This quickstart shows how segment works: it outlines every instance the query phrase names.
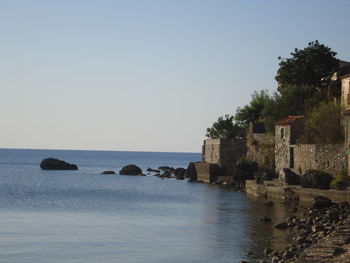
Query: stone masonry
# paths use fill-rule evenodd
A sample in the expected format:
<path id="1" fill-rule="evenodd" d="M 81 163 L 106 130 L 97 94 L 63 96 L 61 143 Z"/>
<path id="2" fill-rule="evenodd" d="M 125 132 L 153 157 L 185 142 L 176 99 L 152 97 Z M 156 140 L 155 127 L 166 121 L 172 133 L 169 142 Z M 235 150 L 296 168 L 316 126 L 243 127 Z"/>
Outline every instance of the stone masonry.
<path id="1" fill-rule="evenodd" d="M 218 164 L 223 170 L 225 174 L 229 176 L 233 176 L 235 168 L 235 165 L 239 158 L 245 155 L 247 151 L 246 146 L 246 139 L 208 139 L 204 141 L 203 150 L 203 162 L 211 164 Z"/>

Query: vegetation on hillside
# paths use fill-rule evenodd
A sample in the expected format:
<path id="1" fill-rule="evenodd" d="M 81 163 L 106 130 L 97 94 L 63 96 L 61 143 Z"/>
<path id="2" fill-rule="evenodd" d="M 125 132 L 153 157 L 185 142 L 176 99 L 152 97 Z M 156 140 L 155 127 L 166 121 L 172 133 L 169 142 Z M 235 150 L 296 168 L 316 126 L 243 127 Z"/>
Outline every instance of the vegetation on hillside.
<path id="1" fill-rule="evenodd" d="M 336 53 L 329 47 L 316 41 L 311 42 L 303 49 L 294 49 L 290 58 L 279 58 L 279 68 L 275 78 L 278 82 L 278 89 L 270 96 L 266 90 L 253 92 L 251 102 L 241 108 L 237 108 L 235 115 L 230 117 L 232 129 L 236 131 L 247 127 L 249 123 L 259 121 L 264 123 L 265 127 L 268 132 L 274 132 L 274 123 L 279 120 L 290 115 L 306 115 L 306 133 L 303 141 L 310 143 L 336 143 L 342 140 L 340 107 L 329 102 L 334 98 L 328 97 L 328 86 L 325 85 L 333 73 L 337 71 L 338 61 L 336 58 Z M 224 135 L 227 136 L 235 133 L 229 132 L 220 129 L 226 129 L 226 125 L 219 125 L 225 120 L 219 118 L 218 122 L 214 123 L 212 128 L 207 128 L 207 136 L 210 138 L 220 138 Z"/>
<path id="2" fill-rule="evenodd" d="M 207 131 L 206 136 L 209 138 L 218 138 L 229 139 L 237 137 L 242 136 L 243 132 L 244 132 L 243 128 L 238 125 L 234 120 L 234 116 L 228 115 L 223 116 L 225 117 L 219 117 L 217 121 L 213 123 L 212 127 L 208 128 L 207 127 Z"/>
<path id="3" fill-rule="evenodd" d="M 326 143 L 330 144 L 335 143 L 342 143 L 344 140 L 344 129 L 341 122 L 341 117 L 342 109 L 341 105 L 330 102 L 321 102 L 320 104 L 312 109 L 308 112 L 305 120 L 304 129 L 304 134 L 302 142 L 307 143 Z"/>

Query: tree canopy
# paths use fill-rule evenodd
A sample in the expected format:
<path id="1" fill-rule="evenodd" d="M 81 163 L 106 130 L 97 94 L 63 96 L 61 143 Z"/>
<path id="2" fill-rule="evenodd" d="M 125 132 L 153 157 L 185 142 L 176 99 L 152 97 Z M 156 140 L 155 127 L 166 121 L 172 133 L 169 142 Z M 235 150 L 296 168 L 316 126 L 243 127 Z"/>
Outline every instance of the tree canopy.
<path id="1" fill-rule="evenodd" d="M 279 84 L 278 90 L 281 90 L 291 85 L 294 86 L 310 86 L 314 88 L 321 87 L 321 79 L 329 76 L 337 70 L 338 61 L 335 57 L 337 53 L 333 51 L 327 46 L 320 44 L 318 40 L 309 42 L 307 47 L 301 50 L 296 48 L 290 53 L 292 57 L 290 58 L 280 58 L 279 67 L 276 78 Z"/>
<path id="2" fill-rule="evenodd" d="M 241 127 L 237 124 L 234 121 L 234 116 L 226 115 L 223 117 L 219 117 L 217 121 L 213 123 L 212 127 L 208 128 L 207 129 L 206 137 L 213 139 L 216 138 L 222 138 L 227 139 L 234 138 L 238 136 L 242 136 L 243 131 Z"/>
<path id="3" fill-rule="evenodd" d="M 263 90 L 259 92 L 255 91 L 252 95 L 252 98 L 250 103 L 242 108 L 237 108 L 235 116 L 235 120 L 241 125 L 243 126 L 247 126 L 250 122 L 255 122 L 262 119 L 263 118 L 263 114 L 262 114 L 266 104 L 269 100 L 269 96 L 267 90 Z"/>
<path id="4" fill-rule="evenodd" d="M 299 49 L 295 48 L 290 58 L 279 58 L 279 68 L 275 78 L 278 82 L 278 90 L 270 97 L 267 90 L 255 91 L 252 95 L 251 101 L 242 108 L 238 107 L 234 116 L 225 115 L 225 118 L 221 117 L 213 125 L 213 127 L 207 129 L 207 137 L 214 138 L 234 137 L 238 134 L 240 129 L 247 127 L 250 122 L 263 121 L 268 132 L 274 132 L 274 123 L 279 120 L 289 115 L 307 115 L 312 119 L 316 119 L 316 111 L 324 111 L 327 104 L 332 98 L 328 97 L 327 85 L 323 85 L 323 80 L 328 79 L 338 70 L 338 61 L 336 57 L 336 53 L 332 49 L 316 40 L 311 42 L 303 49 Z M 315 131 L 311 132 L 311 127 L 309 129 L 310 138 L 315 135 Z M 320 140 L 330 141 L 320 137 Z M 332 141 L 337 141 L 333 137 Z M 328 111 L 335 109 L 329 108 Z M 315 130 L 318 126 L 315 124 Z M 324 130 L 320 128 L 320 131 Z"/>
<path id="5" fill-rule="evenodd" d="M 270 99 L 266 104 L 262 114 L 265 122 L 266 129 L 272 133 L 274 130 L 274 122 L 289 115 L 305 115 L 310 110 L 321 103 L 330 100 L 327 96 L 327 90 L 322 89 L 322 79 L 329 78 L 337 69 L 338 65 L 338 61 L 335 57 L 336 53 L 317 40 L 309 43 L 307 47 L 301 50 L 296 48 L 291 54 L 291 58 L 280 59 L 278 72 L 276 78 L 278 82 L 278 90 Z"/>

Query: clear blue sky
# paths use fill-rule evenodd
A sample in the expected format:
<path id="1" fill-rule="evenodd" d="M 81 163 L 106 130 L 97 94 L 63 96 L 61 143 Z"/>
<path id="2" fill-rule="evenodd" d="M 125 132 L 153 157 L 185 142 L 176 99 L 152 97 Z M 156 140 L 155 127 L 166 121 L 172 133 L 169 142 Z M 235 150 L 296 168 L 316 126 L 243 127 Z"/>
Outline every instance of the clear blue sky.
<path id="1" fill-rule="evenodd" d="M 0 147 L 17 148 L 94 149 L 109 150 L 178 151 L 199 152 L 207 127 L 221 115 L 228 113 L 233 114 L 236 108 L 249 102 L 253 90 L 269 89 L 272 93 L 276 88 L 275 76 L 278 65 L 277 56 L 287 57 L 294 48 L 304 48 L 309 41 L 317 39 L 337 52 L 340 59 L 350 60 L 350 42 L 349 25 L 350 0 L 326 1 L 315 0 L 291 1 L 263 1 L 177 0 L 119 1 L 95 0 L 45 1 L 9 0 L 0 2 L 0 122 Z"/>

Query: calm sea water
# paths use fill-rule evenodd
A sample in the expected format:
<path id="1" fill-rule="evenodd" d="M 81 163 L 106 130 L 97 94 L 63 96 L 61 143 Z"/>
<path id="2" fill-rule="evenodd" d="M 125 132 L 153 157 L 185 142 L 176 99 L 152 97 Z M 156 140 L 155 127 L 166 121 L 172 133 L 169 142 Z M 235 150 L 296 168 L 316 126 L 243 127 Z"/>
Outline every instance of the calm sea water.
<path id="1" fill-rule="evenodd" d="M 48 150 L 30 150 L 0 149 L 0 262 L 34 262 L 38 263 L 55 262 L 107 262 L 119 262 L 123 263 L 134 262 L 194 263 L 198 262 L 238 262 L 242 260 L 253 260 L 263 259 L 263 248 L 283 246 L 287 242 L 284 234 L 274 229 L 271 224 L 263 224 L 258 219 L 265 214 L 277 221 L 286 215 L 288 208 L 279 203 L 271 208 L 264 207 L 263 201 L 250 200 L 244 193 L 233 191 L 231 188 L 148 176 L 99 175 L 104 170 L 119 170 L 123 165 L 134 163 L 144 170 L 148 167 L 156 168 L 162 164 L 177 167 L 186 167 L 189 161 L 200 161 L 200 153 L 170 153 Z M 44 171 L 39 168 L 40 161 L 47 157 L 58 158 L 79 165 L 79 171 Z"/>

